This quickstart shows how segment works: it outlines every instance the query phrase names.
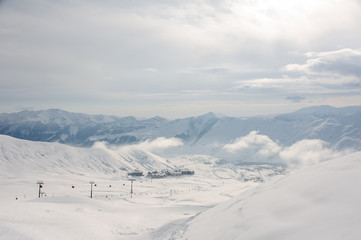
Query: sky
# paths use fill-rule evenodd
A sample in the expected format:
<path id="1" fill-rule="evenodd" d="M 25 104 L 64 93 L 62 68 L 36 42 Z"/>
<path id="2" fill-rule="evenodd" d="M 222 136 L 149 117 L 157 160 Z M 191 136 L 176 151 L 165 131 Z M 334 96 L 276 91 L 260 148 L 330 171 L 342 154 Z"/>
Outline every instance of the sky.
<path id="1" fill-rule="evenodd" d="M 91 114 L 108 114 L 122 116 L 151 117 L 157 115 L 171 119 L 199 115 L 212 112 L 233 116 L 251 116 L 290 112 L 304 107 L 317 105 L 346 106 L 361 104 L 361 0 L 191 0 L 175 1 L 153 0 L 111 0 L 107 1 L 93 0 L 0 0 L 0 112 L 14 112 L 22 110 L 39 110 L 53 108 Z"/>

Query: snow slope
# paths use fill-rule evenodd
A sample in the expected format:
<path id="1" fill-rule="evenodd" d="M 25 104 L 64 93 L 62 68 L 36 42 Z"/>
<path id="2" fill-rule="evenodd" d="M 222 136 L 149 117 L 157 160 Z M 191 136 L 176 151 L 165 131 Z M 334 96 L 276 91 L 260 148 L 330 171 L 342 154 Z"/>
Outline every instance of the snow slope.
<path id="1" fill-rule="evenodd" d="M 79 148 L 57 143 L 35 142 L 17 139 L 4 135 L 0 135 L 0 171 L 6 173 L 24 173 L 38 171 L 43 171 L 59 173 L 72 173 L 83 174 L 83 172 L 105 174 L 126 174 L 127 171 L 133 171 L 136 169 L 143 171 L 157 170 L 172 167 L 166 160 L 143 149 L 137 148 L 132 148 L 113 150 L 108 149 L 104 146 L 100 146 L 96 148 Z"/>
<path id="2" fill-rule="evenodd" d="M 358 185 L 361 181 L 361 151 L 307 166 L 286 174 L 276 166 L 222 164 L 218 158 L 198 155 L 188 156 L 179 156 L 166 160 L 139 148 L 108 149 L 101 145 L 96 148 L 77 148 L 55 143 L 31 142 L 0 135 L 0 239 L 122 239 L 133 240 L 186 239 L 190 240 L 205 239 L 281 239 L 361 239 L 361 192 Z M 139 167 L 146 169 L 175 165 L 184 166 L 196 171 L 195 175 L 178 178 L 150 179 L 143 177 L 135 179 L 132 186 L 123 169 Z M 44 180 L 43 197 L 38 198 L 37 180 Z M 98 186 L 94 186 L 93 199 L 89 199 L 90 181 L 95 181 Z M 129 193 L 133 185 L 133 196 Z"/>
<path id="3" fill-rule="evenodd" d="M 361 239 L 361 189 L 359 185 L 361 181 L 361 151 L 343 157 L 323 162 L 308 168 L 296 171 L 286 176 L 280 176 L 272 181 L 265 183 L 211 209 L 191 219 L 178 224 L 177 228 L 169 229 L 163 232 L 159 232 L 157 236 L 164 236 L 173 232 L 172 239 L 180 239 L 197 240 L 228 239 L 266 240 L 275 239 L 279 240 L 286 239 L 300 240 L 309 239 L 325 239 L 329 240 L 350 239 Z"/>
<path id="4" fill-rule="evenodd" d="M 64 239 L 123 239 L 127 240 L 138 239 L 152 239 L 158 233 L 157 229 L 167 228 L 176 221 L 182 221 L 235 196 L 252 187 L 256 186 L 278 174 L 283 174 L 282 169 L 272 166 L 257 165 L 237 166 L 229 164 L 221 164 L 217 158 L 202 155 L 178 156 L 164 162 L 162 158 L 134 146 L 115 150 L 107 149 L 101 143 L 95 148 L 77 148 L 55 143 L 34 142 L 16 139 L 8 136 L 0 136 L 0 240 L 29 239 L 43 240 Z M 185 167 L 195 171 L 195 175 L 157 179 L 143 177 L 128 178 L 123 168 L 141 167 L 145 169 L 164 167 L 168 164 L 172 166 L 176 165 Z M 38 180 L 45 182 L 41 191 L 42 198 L 38 198 Z M 93 199 L 90 198 L 91 180 L 97 184 L 93 186 Z M 132 187 L 134 194 L 129 194 Z"/>

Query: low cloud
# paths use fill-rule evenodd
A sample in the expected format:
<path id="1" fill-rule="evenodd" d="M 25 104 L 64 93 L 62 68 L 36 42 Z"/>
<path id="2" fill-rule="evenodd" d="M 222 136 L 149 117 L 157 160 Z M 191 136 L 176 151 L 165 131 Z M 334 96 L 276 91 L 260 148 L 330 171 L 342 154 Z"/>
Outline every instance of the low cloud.
<path id="1" fill-rule="evenodd" d="M 107 144 L 107 143 L 102 141 L 100 142 L 95 142 L 92 146 L 92 148 L 99 149 L 104 149 L 102 150 L 108 149 Z"/>
<path id="2" fill-rule="evenodd" d="M 328 147 L 327 143 L 318 139 L 307 139 L 299 141 L 290 146 L 286 147 L 281 146 L 267 136 L 259 134 L 259 131 L 252 131 L 247 135 L 239 138 L 230 144 L 226 144 L 223 148 L 229 154 L 228 158 L 234 161 L 249 162 L 264 162 L 275 163 L 273 162 L 283 163 L 292 168 L 299 168 L 311 165 L 320 162 L 332 159 L 348 153 L 349 152 L 336 151 Z"/>
<path id="3" fill-rule="evenodd" d="M 236 154 L 241 157 L 242 161 L 247 161 L 245 162 L 253 161 L 257 161 L 261 162 L 263 161 L 267 161 L 276 157 L 280 150 L 280 146 L 269 138 L 268 136 L 264 135 L 260 135 L 258 131 L 252 131 L 247 135 L 243 137 L 238 138 L 232 143 L 225 145 L 223 149 L 232 154 Z"/>
<path id="4" fill-rule="evenodd" d="M 135 144 L 126 145 L 115 147 L 109 147 L 106 142 L 95 142 L 92 147 L 100 149 L 107 150 L 115 151 L 123 149 L 136 148 L 144 150 L 151 152 L 161 152 L 169 148 L 174 147 L 178 147 L 183 145 L 183 143 L 180 139 L 176 138 L 170 138 L 160 137 L 153 140 L 148 140 Z"/>
<path id="5" fill-rule="evenodd" d="M 285 148 L 279 153 L 280 159 L 284 162 L 290 167 L 300 167 L 312 165 L 316 163 L 332 159 L 339 156 L 340 156 L 346 153 L 342 152 L 338 152 L 328 148 L 327 143 L 321 140 L 317 139 L 306 139 L 298 142 L 290 146 Z"/>
<path id="6" fill-rule="evenodd" d="M 180 139 L 176 138 L 170 138 L 160 137 L 153 140 L 147 140 L 143 142 L 134 145 L 130 145 L 130 146 L 137 147 L 152 152 L 160 152 L 172 147 L 178 147 L 183 145 L 183 143 Z"/>
<path id="7" fill-rule="evenodd" d="M 180 139 L 176 138 L 170 138 L 160 137 L 153 140 L 146 140 L 146 141 L 135 144 L 124 145 L 120 146 L 112 146 L 110 145 L 106 142 L 95 142 L 92 147 L 92 148 L 101 149 L 116 158 L 120 157 L 118 156 L 123 156 L 124 152 L 126 154 L 130 152 L 136 151 L 147 152 L 150 154 L 156 155 L 165 151 L 166 149 L 174 147 L 178 147 L 183 145 L 183 143 Z"/>

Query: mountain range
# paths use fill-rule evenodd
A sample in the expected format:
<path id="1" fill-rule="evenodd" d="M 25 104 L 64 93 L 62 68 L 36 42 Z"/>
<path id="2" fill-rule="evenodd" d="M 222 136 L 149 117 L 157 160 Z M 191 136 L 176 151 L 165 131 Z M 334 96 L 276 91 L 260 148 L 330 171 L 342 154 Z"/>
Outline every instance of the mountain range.
<path id="1" fill-rule="evenodd" d="M 55 236 L 66 239 L 90 238 L 95 239 L 269 239 L 358 239 L 360 235 L 359 225 L 361 213 L 359 205 L 361 194 L 355 184 L 360 181 L 360 162 L 361 152 L 332 151 L 336 149 L 361 149 L 361 107 L 334 108 L 327 106 L 318 106 L 280 115 L 246 118 L 222 116 L 212 113 L 196 117 L 172 120 L 158 117 L 142 120 L 136 118 L 72 113 L 60 110 L 28 111 L 0 115 L 0 154 L 1 200 L 0 239 L 51 239 Z M 138 169 L 143 172 L 182 168 L 194 170 L 194 175 L 156 179 L 140 178 L 134 182 L 135 190 L 133 199 L 133 178 L 129 178 L 128 173 Z M 173 153 L 202 153 L 186 156 L 166 157 L 158 155 L 152 150 L 164 146 L 174 146 Z M 221 151 L 225 148 L 231 150 L 235 148 L 246 150 L 245 154 L 236 151 L 237 158 L 234 165 Z M 291 168 L 273 164 L 272 158 L 279 158 Z M 250 165 L 248 154 L 253 152 L 257 164 Z M 313 165 L 293 165 L 303 159 L 309 161 Z M 94 181 L 98 184 L 94 190 L 94 199 L 88 195 L 92 189 Z M 39 179 L 44 180 L 44 188 L 38 190 Z M 323 149 L 323 142 L 335 149 Z M 269 164 L 263 164 L 262 160 L 269 160 Z"/>
<path id="2" fill-rule="evenodd" d="M 290 113 L 273 116 L 251 117 L 229 117 L 210 113 L 200 116 L 173 120 L 157 117 L 141 120 L 134 117 L 122 117 L 102 115 L 91 115 L 67 112 L 62 110 L 56 109 L 37 111 L 22 111 L 14 113 L 6 113 L 0 114 L 0 134 L 7 135 L 17 138 L 35 141 L 52 142 L 58 142 L 74 146 L 87 147 L 91 146 L 96 142 L 104 142 L 115 145 L 133 144 L 162 137 L 169 138 L 180 138 L 184 144 L 181 151 L 196 153 L 210 153 L 217 150 L 217 146 L 222 146 L 248 134 L 252 131 L 258 131 L 259 134 L 266 135 L 274 141 L 283 146 L 288 146 L 304 139 L 319 139 L 338 149 L 351 148 L 361 150 L 361 106 L 338 108 L 327 106 L 318 106 L 306 108 Z"/>

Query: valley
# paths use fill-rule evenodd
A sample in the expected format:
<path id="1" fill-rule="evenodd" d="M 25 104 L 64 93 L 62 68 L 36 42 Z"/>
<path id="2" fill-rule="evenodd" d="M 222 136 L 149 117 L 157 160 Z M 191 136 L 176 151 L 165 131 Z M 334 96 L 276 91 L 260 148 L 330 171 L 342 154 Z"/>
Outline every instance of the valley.
<path id="1" fill-rule="evenodd" d="M 221 162 L 216 158 L 205 155 L 189 155 L 163 159 L 150 154 L 141 167 L 138 162 L 134 162 L 132 167 L 125 165 L 132 169 L 136 167 L 146 170 L 157 169 L 157 166 L 166 167 L 156 161 L 167 163 L 168 167 L 183 166 L 195 171 L 194 175 L 175 176 L 153 179 L 145 176 L 137 177 L 129 176 L 121 163 L 123 160 L 120 153 L 108 154 L 112 150 L 76 148 L 56 143 L 45 143 L 20 140 L 5 136 L 0 136 L 2 152 L 0 156 L 1 166 L 0 202 L 1 207 L 0 230 L 0 238 L 5 239 L 104 239 L 155 239 L 154 231 L 172 222 L 187 219 L 214 206 L 275 177 L 284 175 L 284 166 L 264 164 L 248 165 L 235 165 Z M 41 179 L 43 183 L 41 190 L 41 198 L 38 197 L 38 183 Z M 95 155 L 103 161 L 95 161 L 90 158 Z M 81 159 L 89 159 L 88 164 L 83 164 Z M 90 182 L 94 182 L 90 199 L 91 186 Z M 148 162 L 153 162 L 151 168 Z"/>

